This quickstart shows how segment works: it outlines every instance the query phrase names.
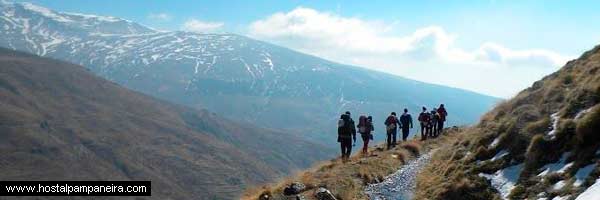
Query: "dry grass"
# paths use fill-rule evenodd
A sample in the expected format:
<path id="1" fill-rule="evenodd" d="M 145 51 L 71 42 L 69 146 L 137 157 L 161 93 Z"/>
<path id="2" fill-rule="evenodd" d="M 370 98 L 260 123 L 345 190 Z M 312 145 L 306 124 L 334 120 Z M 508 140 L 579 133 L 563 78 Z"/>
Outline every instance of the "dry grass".
<path id="1" fill-rule="evenodd" d="M 481 172 L 490 173 L 516 163 L 525 163 L 524 171 L 520 175 L 517 186 L 512 192 L 510 199 L 520 199 L 535 198 L 537 194 L 548 189 L 554 183 L 560 180 L 572 181 L 572 177 L 579 167 L 587 165 L 596 160 L 595 153 L 600 146 L 600 104 L 600 45 L 577 60 L 570 62 L 558 72 L 550 75 L 539 81 L 510 100 L 501 103 L 495 108 L 483 116 L 479 124 L 457 135 L 454 142 L 444 145 L 433 155 L 432 160 L 419 174 L 417 181 L 416 199 L 497 199 L 501 198 L 491 188 L 487 180 L 476 175 Z M 574 167 L 563 174 L 550 174 L 543 180 L 537 176 L 540 166 L 556 161 L 564 151 L 574 153 L 566 162 L 575 162 Z M 560 118 L 554 139 L 546 135 L 551 125 L 550 115 L 558 112 Z M 576 195 L 583 190 L 570 187 L 566 187 L 558 191 L 549 192 L 549 199 L 558 195 Z M 474 160 L 487 160 L 502 149 L 511 153 L 501 159 L 479 163 Z M 594 108 L 580 119 L 574 119 L 579 112 L 590 107 Z M 600 167 L 597 167 L 588 180 L 592 181 L 600 175 Z M 493 147 L 489 145 L 496 138 L 500 139 L 499 145 Z M 586 181 L 587 186 L 591 183 Z"/>
<path id="2" fill-rule="evenodd" d="M 286 197 L 282 195 L 283 188 L 296 181 L 304 183 L 308 186 L 310 185 L 309 189 L 301 194 L 308 199 L 314 199 L 315 190 L 320 186 L 327 187 L 339 200 L 350 199 L 368 199 L 364 192 L 364 188 L 367 184 L 380 182 L 388 175 L 396 171 L 402 165 L 424 152 L 434 148 L 438 148 L 442 144 L 450 142 L 450 136 L 455 134 L 460 131 L 448 129 L 446 135 L 441 136 L 437 139 L 424 141 L 412 140 L 402 143 L 397 147 L 390 150 L 375 150 L 378 148 L 383 148 L 385 145 L 377 145 L 369 150 L 371 156 L 365 157 L 360 154 L 353 156 L 349 162 L 343 163 L 338 159 L 328 162 L 324 162 L 308 170 L 300 172 L 277 183 L 248 190 L 245 193 L 243 199 L 248 200 L 256 200 L 260 194 L 267 193 L 272 194 L 272 199 L 285 199 Z"/>

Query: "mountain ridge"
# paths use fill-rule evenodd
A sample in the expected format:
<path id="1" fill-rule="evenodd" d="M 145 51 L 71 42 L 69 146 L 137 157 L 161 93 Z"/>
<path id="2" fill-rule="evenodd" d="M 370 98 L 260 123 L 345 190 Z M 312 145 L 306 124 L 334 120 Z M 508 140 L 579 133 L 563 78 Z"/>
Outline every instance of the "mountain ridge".
<path id="1" fill-rule="evenodd" d="M 211 112 L 192 109 L 153 98 L 140 93 L 131 91 L 94 75 L 83 67 L 56 60 L 0 48 L 0 60 L 2 64 L 0 71 L 0 133 L 0 148 L 4 153 L 0 155 L 0 180 L 153 180 L 153 199 L 227 199 L 236 198 L 247 185 L 272 180 L 295 169 L 300 169 L 328 156 L 326 147 L 315 144 L 290 134 L 241 124 L 219 117 Z M 303 156 L 307 152 L 311 157 Z"/>
<path id="2" fill-rule="evenodd" d="M 417 182 L 417 199 L 456 199 L 460 198 L 483 199 L 523 199 L 536 198 L 573 200 L 596 184 L 600 174 L 600 137 L 596 134 L 600 132 L 600 55 L 600 44 L 577 58 L 569 62 L 559 70 L 534 83 L 515 97 L 500 104 L 482 118 L 479 124 L 465 131 L 461 137 L 448 144 L 434 156 L 430 165 L 423 170 Z M 446 170 L 442 175 L 438 170 Z"/>
<path id="3" fill-rule="evenodd" d="M 25 51 L 80 64 L 87 67 L 96 74 L 135 90 L 176 103 L 197 108 L 205 108 L 229 118 L 266 127 L 299 133 L 319 141 L 336 141 L 329 133 L 335 131 L 333 125 L 339 113 L 348 110 L 371 114 L 377 119 L 384 119 L 391 110 L 406 107 L 414 111 L 420 110 L 421 105 L 434 106 L 443 102 L 455 109 L 461 109 L 452 118 L 451 124 L 467 124 L 473 122 L 488 108 L 496 103 L 498 99 L 464 90 L 425 83 L 359 67 L 340 64 L 286 48 L 234 34 L 203 34 L 177 31 L 163 32 L 149 30 L 141 34 L 92 34 L 95 30 L 83 30 L 44 18 L 16 6 L 3 6 L 0 17 L 0 28 L 6 28 L 0 35 L 8 39 L 0 41 L 0 46 Z M 129 29 L 128 26 L 102 25 L 106 29 Z"/>

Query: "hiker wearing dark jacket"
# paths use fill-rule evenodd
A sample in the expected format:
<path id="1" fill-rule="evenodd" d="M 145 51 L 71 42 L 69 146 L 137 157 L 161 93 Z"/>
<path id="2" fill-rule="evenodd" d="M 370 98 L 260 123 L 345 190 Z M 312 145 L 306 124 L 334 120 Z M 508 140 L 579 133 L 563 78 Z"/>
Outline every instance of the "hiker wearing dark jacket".
<path id="1" fill-rule="evenodd" d="M 424 107 L 423 106 L 422 111 L 419 115 L 418 120 L 420 122 L 421 130 L 421 140 L 426 140 L 427 136 L 428 133 L 427 133 L 430 120 L 430 117 L 428 112 L 427 111 L 426 107 Z"/>
<path id="2" fill-rule="evenodd" d="M 412 116 L 408 113 L 408 108 L 407 110 L 405 107 L 404 112 L 401 116 L 399 121 L 400 121 L 402 133 L 402 137 L 403 141 L 407 141 L 407 139 L 409 135 L 409 128 L 413 128 Z"/>
<path id="3" fill-rule="evenodd" d="M 430 116 L 431 114 L 431 121 L 430 126 L 432 130 L 430 133 L 430 136 L 435 138 L 436 137 L 438 136 L 438 123 L 440 119 L 440 118 L 434 107 L 434 110 L 432 110 Z"/>
<path id="4" fill-rule="evenodd" d="M 355 132 L 351 132 L 354 128 L 354 126 L 351 122 L 351 120 L 350 115 L 345 114 L 341 114 L 339 122 L 338 120 L 338 142 L 340 143 L 341 151 L 341 157 L 344 162 L 348 159 L 351 153 L 352 145 L 352 139 L 356 140 Z"/>
<path id="5" fill-rule="evenodd" d="M 350 115 L 347 111 L 346 114 L 341 115 L 340 119 L 338 122 L 338 142 L 340 142 L 341 151 L 342 157 L 342 159 L 344 162 L 348 160 L 351 154 L 353 139 L 355 143 L 356 141 L 356 130 L 354 125 L 354 121 L 352 120 Z"/>
<path id="6" fill-rule="evenodd" d="M 369 140 L 372 140 L 372 135 L 371 133 L 374 129 L 372 123 L 372 118 L 371 116 L 367 117 L 363 115 L 359 117 L 359 122 L 357 126 L 359 132 L 363 141 L 363 146 L 362 151 L 363 155 L 367 155 L 368 153 L 368 146 Z"/>
<path id="7" fill-rule="evenodd" d="M 395 112 L 392 112 L 387 118 L 385 122 L 383 123 L 386 125 L 387 137 L 387 149 L 391 149 L 391 148 L 396 146 L 396 142 L 397 130 L 398 126 L 400 125 Z"/>
<path id="8" fill-rule="evenodd" d="M 446 117 L 448 114 L 444 106 L 444 104 L 440 104 L 440 107 L 438 109 L 438 115 L 440 116 L 440 120 L 438 121 L 437 128 L 439 133 L 437 134 L 441 134 L 443 130 L 444 126 L 444 122 L 446 121 Z"/>
<path id="9" fill-rule="evenodd" d="M 353 136 L 354 134 L 354 142 L 356 142 L 356 136 L 355 136 L 357 131 L 356 130 L 355 123 L 351 117 L 351 113 L 348 111 L 346 111 L 345 114 L 349 116 L 349 119 L 352 126 L 352 131 L 351 129 Z"/>

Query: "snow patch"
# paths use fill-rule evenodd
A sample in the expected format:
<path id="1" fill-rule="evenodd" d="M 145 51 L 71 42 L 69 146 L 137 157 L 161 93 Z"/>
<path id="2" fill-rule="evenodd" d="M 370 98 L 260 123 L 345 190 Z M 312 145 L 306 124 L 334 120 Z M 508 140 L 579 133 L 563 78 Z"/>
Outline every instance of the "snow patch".
<path id="1" fill-rule="evenodd" d="M 126 21 L 124 20 L 116 17 L 108 16 L 101 16 L 88 14 L 76 13 L 69 12 L 65 12 L 64 14 L 81 17 L 85 19 L 93 19 L 101 21 L 110 22 L 111 22 Z"/>
<path id="2" fill-rule="evenodd" d="M 575 199 L 577 200 L 596 200 L 600 199 L 600 179 L 598 179 L 593 185 L 589 187 L 582 193 Z"/>
<path id="3" fill-rule="evenodd" d="M 491 159 L 491 161 L 495 161 L 509 154 L 509 152 L 505 150 L 503 150 L 499 152 Z"/>
<path id="4" fill-rule="evenodd" d="M 572 195 L 568 195 L 564 196 L 557 196 L 552 199 L 553 200 L 566 200 L 570 198 L 571 196 Z"/>
<path id="5" fill-rule="evenodd" d="M 512 166 L 499 170 L 493 174 L 488 174 L 480 173 L 479 176 L 487 179 L 491 181 L 492 186 L 497 190 L 498 190 L 501 195 L 503 199 L 507 199 L 511 192 L 515 187 L 515 185 L 519 177 L 519 175 L 523 168 L 523 164 L 516 165 Z"/>
<path id="6" fill-rule="evenodd" d="M 551 118 L 552 125 L 551 127 L 551 131 L 546 135 L 551 136 L 551 139 L 553 139 L 555 138 L 555 134 L 558 127 L 559 118 L 559 112 L 556 112 L 550 116 Z"/>
<path id="7" fill-rule="evenodd" d="M 274 66 L 269 53 L 264 53 L 262 54 L 264 58 L 263 62 L 267 63 L 270 67 L 271 72 L 272 71 L 274 70 Z"/>
<path id="8" fill-rule="evenodd" d="M 556 191 L 561 190 L 566 184 L 567 183 L 563 180 L 562 180 L 558 182 L 553 185 L 552 189 Z"/>
<path id="9" fill-rule="evenodd" d="M 490 146 L 492 147 L 496 147 L 499 143 L 500 141 L 499 137 L 497 138 L 495 138 L 495 139 L 491 144 Z"/>
<path id="10" fill-rule="evenodd" d="M 573 185 L 576 187 L 578 187 L 582 185 L 585 180 L 596 166 L 596 164 L 590 164 L 578 170 L 575 175 L 575 179 L 576 179 Z"/>
<path id="11" fill-rule="evenodd" d="M 553 163 L 547 164 L 541 168 L 545 170 L 539 174 L 537 175 L 540 176 L 544 176 L 548 174 L 553 172 L 557 172 L 561 173 L 573 164 L 574 163 L 565 164 L 567 158 L 569 157 L 570 153 L 571 152 L 567 152 L 563 153 L 560 159 L 557 163 Z"/>
<path id="12" fill-rule="evenodd" d="M 585 109 L 577 113 L 574 119 L 577 120 L 578 120 L 584 116 L 584 115 L 590 111 L 591 111 L 591 108 L 587 108 L 589 109 Z"/>
<path id="13" fill-rule="evenodd" d="M 53 11 L 47 8 L 35 5 L 31 3 L 25 2 L 20 4 L 26 9 L 31 11 L 36 12 L 44 16 L 55 20 L 61 22 L 71 22 L 73 21 L 69 19 L 56 13 Z"/>

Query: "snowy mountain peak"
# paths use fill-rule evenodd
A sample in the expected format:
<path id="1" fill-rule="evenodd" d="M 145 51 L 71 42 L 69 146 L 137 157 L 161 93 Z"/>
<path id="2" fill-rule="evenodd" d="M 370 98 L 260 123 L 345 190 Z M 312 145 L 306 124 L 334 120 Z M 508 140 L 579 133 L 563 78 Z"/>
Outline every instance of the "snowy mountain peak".
<path id="1" fill-rule="evenodd" d="M 135 23 L 131 21 L 115 17 L 107 16 L 102 16 L 74 13 L 59 12 L 27 2 L 11 3 L 13 2 L 3 1 L 0 5 L 0 21 L 6 21 L 11 24 L 16 24 L 30 22 L 37 22 L 37 25 L 44 29 L 44 27 L 63 30 L 67 32 L 71 29 L 79 29 L 83 31 L 100 34 L 142 34 L 156 32 L 154 29 Z"/>
<path id="2" fill-rule="evenodd" d="M 456 123 L 466 123 L 472 121 L 493 103 L 495 99 L 456 89 L 445 89 L 441 86 L 422 84 L 415 88 L 415 81 L 355 67 L 343 65 L 235 34 L 209 34 L 178 31 L 158 31 L 121 18 L 55 11 L 28 3 L 14 3 L 0 6 L 0 46 L 63 60 L 85 66 L 98 75 L 133 89 L 185 105 L 205 108 L 238 119 L 240 113 L 246 113 L 243 120 L 253 122 L 257 120 L 265 126 L 279 128 L 305 128 L 307 123 L 319 131 L 325 130 L 329 119 L 343 110 L 360 108 L 371 113 L 388 113 L 387 107 L 401 102 L 408 106 L 439 103 L 441 96 L 456 97 L 456 107 L 470 108 L 456 117 Z M 391 90 L 420 95 L 408 98 L 400 94 L 389 95 L 382 92 Z M 280 110 L 293 110 L 287 113 Z"/>
<path id="3" fill-rule="evenodd" d="M 35 5 L 31 3 L 27 2 L 22 2 L 24 3 L 18 3 L 21 5 L 26 9 L 30 11 L 35 12 L 39 14 L 57 21 L 62 22 L 71 22 L 73 21 L 65 17 L 60 14 L 53 11 L 47 8 Z"/>

